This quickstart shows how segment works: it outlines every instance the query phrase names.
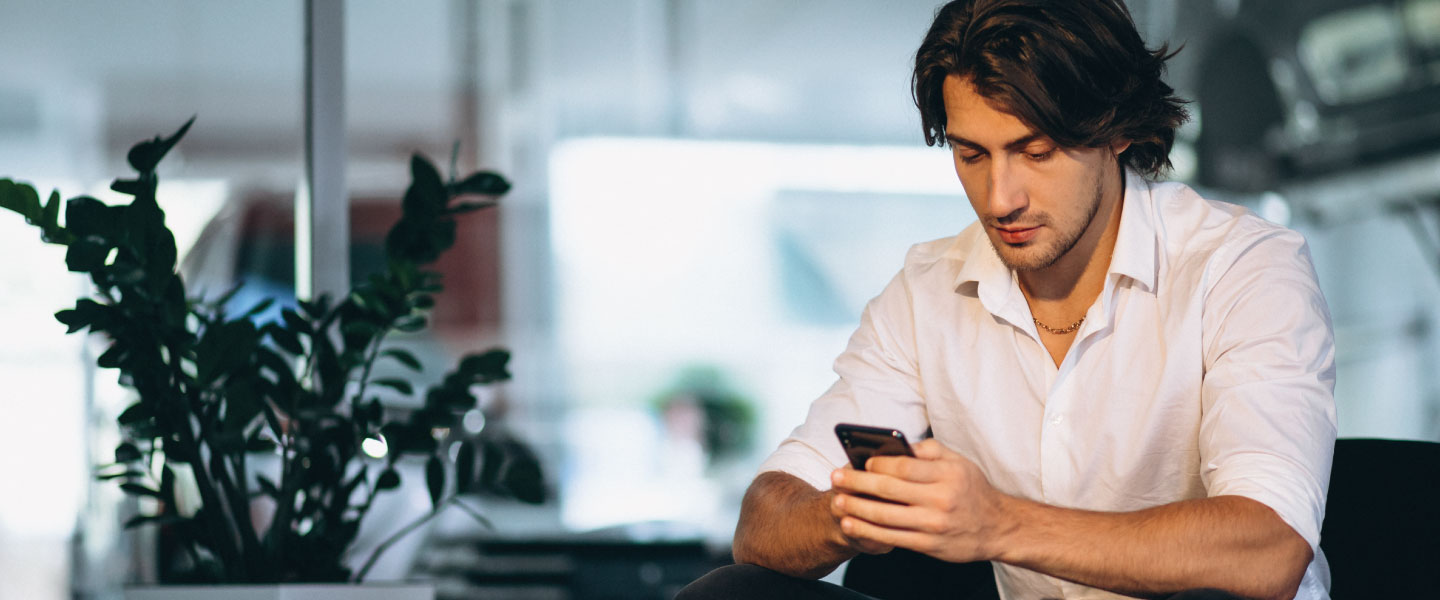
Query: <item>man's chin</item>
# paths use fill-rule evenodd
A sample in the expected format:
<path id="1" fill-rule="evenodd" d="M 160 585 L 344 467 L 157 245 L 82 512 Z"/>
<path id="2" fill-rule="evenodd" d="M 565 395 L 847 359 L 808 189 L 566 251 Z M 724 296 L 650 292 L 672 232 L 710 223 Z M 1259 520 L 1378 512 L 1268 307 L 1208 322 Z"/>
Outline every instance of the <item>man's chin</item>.
<path id="1" fill-rule="evenodd" d="M 1037 245 L 1034 240 L 1014 245 L 1001 243 L 993 246 L 1002 263 L 1009 268 L 1018 272 L 1026 272 L 1042 270 L 1052 265 L 1055 261 L 1055 257 L 1047 256 L 1043 248 Z"/>

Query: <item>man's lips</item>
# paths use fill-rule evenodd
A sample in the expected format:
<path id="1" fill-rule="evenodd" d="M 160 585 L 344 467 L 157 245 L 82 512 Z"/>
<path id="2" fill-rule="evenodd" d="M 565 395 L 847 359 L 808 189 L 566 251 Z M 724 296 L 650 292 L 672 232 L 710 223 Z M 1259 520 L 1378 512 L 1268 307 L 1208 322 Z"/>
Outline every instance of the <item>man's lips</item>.
<path id="1" fill-rule="evenodd" d="M 1040 228 L 1038 225 L 1034 227 L 1023 228 L 1013 227 L 1008 228 L 994 227 L 1003 242 L 1014 245 L 1022 244 L 1031 240 L 1038 232 Z"/>

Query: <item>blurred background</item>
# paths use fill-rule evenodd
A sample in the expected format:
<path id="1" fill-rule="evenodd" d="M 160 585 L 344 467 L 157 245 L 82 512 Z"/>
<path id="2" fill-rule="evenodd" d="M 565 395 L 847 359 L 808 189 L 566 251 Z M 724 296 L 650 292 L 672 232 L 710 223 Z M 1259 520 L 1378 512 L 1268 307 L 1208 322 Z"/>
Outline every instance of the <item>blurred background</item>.
<path id="1" fill-rule="evenodd" d="M 500 209 L 467 218 L 457 250 L 442 264 L 449 290 L 436 307 L 435 331 L 412 344 L 439 369 L 461 353 L 500 344 L 512 350 L 514 380 L 495 391 L 505 409 L 489 416 L 532 444 L 543 458 L 555 499 L 537 508 L 488 501 L 494 532 L 442 518 L 386 574 L 436 578 L 444 598 L 485 590 L 494 598 L 662 598 L 726 557 L 741 495 L 760 460 L 803 418 L 808 403 L 832 382 L 829 365 L 910 244 L 956 233 L 973 219 L 945 150 L 925 147 L 908 88 L 912 56 L 938 4 L 935 0 L 427 0 L 349 0 L 345 2 L 347 167 L 354 270 L 374 264 L 406 183 L 408 154 L 419 150 L 444 165 L 458 141 L 461 168 L 496 168 L 515 183 Z M 1440 212 L 1440 0 L 1132 0 L 1127 3 L 1149 44 L 1182 47 L 1166 79 L 1194 103 L 1173 155 L 1173 177 L 1306 234 L 1336 326 L 1340 435 L 1440 441 Z M 3 0 L 0 14 L 0 173 L 64 195 L 104 194 L 110 180 L 128 173 L 124 150 L 199 115 L 193 130 L 162 167 L 161 200 L 179 240 L 188 278 L 218 291 L 243 278 L 251 295 L 294 294 L 294 199 L 303 179 L 303 3 L 293 0 L 243 2 Z M 106 598 L 149 571 L 146 540 L 118 531 L 124 498 L 87 475 L 115 447 L 114 415 L 130 401 L 111 373 L 93 369 L 95 347 L 50 318 L 88 289 L 16 214 L 0 213 L 0 408 L 5 416 L 0 457 L 0 598 Z"/>

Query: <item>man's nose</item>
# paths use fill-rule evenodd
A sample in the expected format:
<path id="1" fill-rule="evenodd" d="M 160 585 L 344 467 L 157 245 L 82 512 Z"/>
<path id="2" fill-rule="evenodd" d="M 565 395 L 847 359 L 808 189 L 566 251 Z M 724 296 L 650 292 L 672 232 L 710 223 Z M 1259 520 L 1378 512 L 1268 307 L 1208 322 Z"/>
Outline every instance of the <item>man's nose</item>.
<path id="1" fill-rule="evenodd" d="M 1003 219 L 1017 217 L 1028 205 L 1028 198 L 1025 192 L 1023 177 L 1008 160 L 994 160 L 991 164 L 987 203 L 992 217 Z"/>

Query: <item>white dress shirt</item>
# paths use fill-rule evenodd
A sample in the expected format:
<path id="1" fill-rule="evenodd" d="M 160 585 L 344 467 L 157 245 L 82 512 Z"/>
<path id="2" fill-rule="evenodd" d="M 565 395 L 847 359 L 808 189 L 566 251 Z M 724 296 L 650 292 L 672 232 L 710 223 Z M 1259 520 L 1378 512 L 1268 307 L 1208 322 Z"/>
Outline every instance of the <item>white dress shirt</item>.
<path id="1" fill-rule="evenodd" d="M 1132 511 L 1182 500 L 1222 495 L 1240 495 L 1266 504 L 1309 543 L 1316 557 L 1305 574 L 1297 599 L 1328 599 L 1329 572 L 1318 545 L 1336 433 L 1333 336 L 1329 316 L 1303 237 L 1233 205 L 1205 200 L 1183 184 L 1149 182 L 1129 171 L 1116 245 L 1104 287 L 1058 368 L 1042 344 L 1014 273 L 1002 264 L 978 222 L 956 236 L 913 246 L 900 273 L 866 308 L 859 327 L 834 365 L 840 379 L 812 405 L 807 418 L 762 465 L 761 471 L 784 471 L 826 491 L 830 472 L 846 462 L 832 427 L 839 422 L 898 428 L 915 441 L 929 429 L 940 442 L 974 461 L 999 491 L 1058 506 L 1101 511 Z M 1121 596 L 996 562 L 997 583 L 1003 598 L 1116 598 Z"/>

